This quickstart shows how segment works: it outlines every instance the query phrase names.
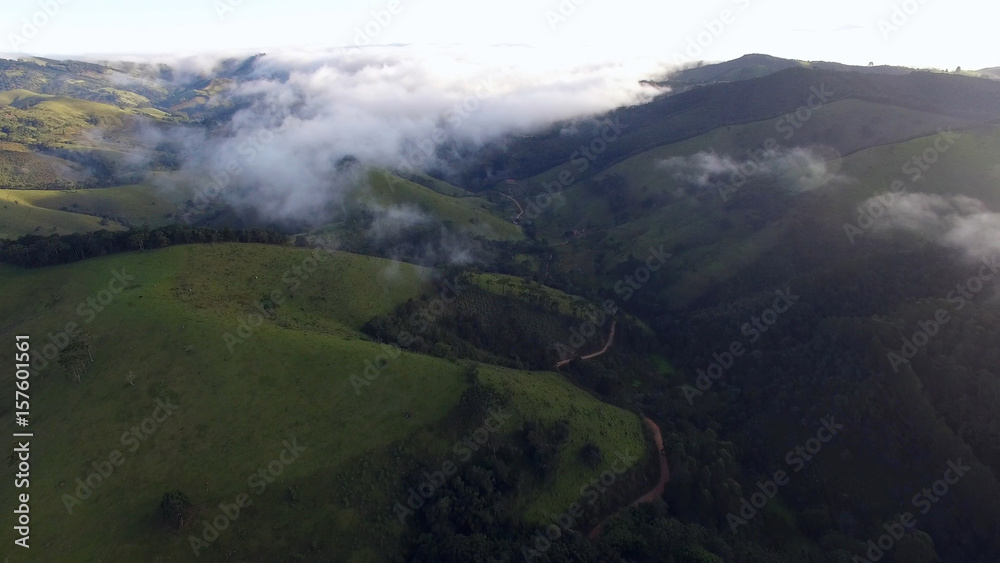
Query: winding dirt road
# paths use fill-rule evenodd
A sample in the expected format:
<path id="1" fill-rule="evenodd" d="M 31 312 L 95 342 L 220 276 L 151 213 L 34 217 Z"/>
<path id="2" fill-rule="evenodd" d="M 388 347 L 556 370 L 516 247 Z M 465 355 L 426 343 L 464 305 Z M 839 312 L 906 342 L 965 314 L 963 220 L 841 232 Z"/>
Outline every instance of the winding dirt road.
<path id="1" fill-rule="evenodd" d="M 650 417 L 644 417 L 644 421 L 654 434 L 654 441 L 659 458 L 660 476 L 656 485 L 649 491 L 631 503 L 629 507 L 640 504 L 653 502 L 661 497 L 670 478 L 670 472 L 660 428 Z M 554 366 L 556 370 L 576 359 L 587 360 L 600 356 L 608 351 L 614 340 L 617 318 L 614 318 L 612 324 L 608 339 L 603 348 L 594 353 L 560 361 Z M 606 522 L 621 512 L 624 508 L 610 515 L 603 520 L 588 534 L 589 538 L 594 539 L 602 533 Z"/>
<path id="2" fill-rule="evenodd" d="M 608 351 L 612 344 L 614 339 L 617 319 L 615 318 L 612 323 L 610 332 L 606 343 L 602 349 L 597 352 L 579 357 L 562 360 L 556 363 L 554 367 L 555 370 L 559 370 L 563 366 L 576 359 L 586 360 L 601 356 Z"/>
<path id="3" fill-rule="evenodd" d="M 661 431 L 657 424 L 648 417 L 644 417 L 645 424 L 654 432 L 654 439 L 659 457 L 660 465 L 660 477 L 655 487 L 631 503 L 629 507 L 644 503 L 652 502 L 661 497 L 670 478 L 669 466 L 663 444 Z M 599 536 L 603 531 L 604 526 L 606 522 L 621 512 L 621 509 L 606 518 L 593 529 L 589 534 L 589 538 L 593 539 Z"/>
<path id="4" fill-rule="evenodd" d="M 524 213 L 524 209 L 515 198 L 510 195 L 500 193 L 503 197 L 507 197 L 508 199 L 512 200 L 519 209 L 519 213 L 515 219 L 519 219 Z"/>
<path id="5" fill-rule="evenodd" d="M 581 356 L 580 359 L 585 360 L 591 359 L 597 357 L 606 353 L 612 344 L 614 339 L 616 326 L 616 319 L 613 319 L 612 325 L 610 330 L 609 337 L 605 345 L 600 351 L 587 355 Z"/>

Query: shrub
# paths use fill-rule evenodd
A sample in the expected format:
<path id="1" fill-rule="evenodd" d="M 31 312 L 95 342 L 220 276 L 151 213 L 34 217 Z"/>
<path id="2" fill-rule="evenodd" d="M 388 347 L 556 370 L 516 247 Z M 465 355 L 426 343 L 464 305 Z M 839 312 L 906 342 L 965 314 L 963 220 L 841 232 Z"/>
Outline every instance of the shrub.
<path id="1" fill-rule="evenodd" d="M 191 508 L 192 504 L 189 498 L 182 491 L 174 490 L 164 494 L 160 504 L 160 508 L 161 514 L 170 527 L 177 530 L 181 529 L 184 525 L 186 517 Z"/>

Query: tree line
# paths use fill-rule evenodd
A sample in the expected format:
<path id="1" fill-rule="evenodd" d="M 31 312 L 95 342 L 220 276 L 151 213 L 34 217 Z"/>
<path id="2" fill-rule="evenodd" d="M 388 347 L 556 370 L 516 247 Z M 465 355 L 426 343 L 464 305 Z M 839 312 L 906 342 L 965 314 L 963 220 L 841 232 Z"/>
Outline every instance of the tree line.
<path id="1" fill-rule="evenodd" d="M 79 261 L 85 259 L 132 251 L 161 248 L 179 245 L 224 242 L 256 243 L 278 245 L 288 245 L 288 236 L 275 230 L 258 228 L 246 229 L 195 227 L 176 224 L 156 229 L 142 227 L 114 232 L 103 230 L 87 233 L 77 233 L 65 235 L 26 235 L 14 240 L 0 240 L 0 262 L 24 268 L 36 268 Z"/>

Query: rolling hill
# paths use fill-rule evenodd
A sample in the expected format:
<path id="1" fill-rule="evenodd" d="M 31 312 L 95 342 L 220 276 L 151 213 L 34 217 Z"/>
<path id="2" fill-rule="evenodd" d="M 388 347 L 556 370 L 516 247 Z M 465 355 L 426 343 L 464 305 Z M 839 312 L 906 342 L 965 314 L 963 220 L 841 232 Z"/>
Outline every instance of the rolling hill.
<path id="1" fill-rule="evenodd" d="M 451 163 L 460 172 L 451 174 L 453 182 L 479 190 L 488 188 L 507 178 L 523 180 L 551 169 L 564 168 L 572 172 L 574 180 L 585 179 L 598 170 L 650 149 L 690 139 L 722 127 L 792 116 L 797 112 L 804 116 L 820 106 L 843 100 L 857 100 L 938 115 L 947 118 L 979 122 L 992 122 L 1000 117 L 1000 82 L 957 75 L 914 71 L 899 75 L 865 74 L 796 67 L 758 78 L 703 86 L 675 95 L 662 95 L 650 103 L 619 109 L 575 125 L 573 134 L 564 134 L 568 124 L 559 124 L 531 135 L 507 140 L 504 147 L 488 146 L 474 154 L 462 154 L 462 162 Z"/>
<path id="2" fill-rule="evenodd" d="M 202 553 L 216 558 L 227 552 L 261 555 L 285 553 L 379 561 L 387 555 L 370 549 L 377 544 L 392 552 L 403 531 L 391 507 L 407 497 L 403 468 L 455 458 L 450 445 L 484 423 L 458 415 L 459 400 L 470 386 L 480 385 L 504 396 L 511 419 L 498 430 L 498 445 L 515 440 L 525 421 L 546 425 L 565 420 L 571 440 L 556 463 L 565 476 L 556 486 L 522 491 L 520 512 L 538 520 L 542 511 L 559 511 L 596 469 L 583 466 L 575 451 L 587 442 L 643 460 L 647 454 L 641 422 L 636 415 L 593 399 L 556 375 L 479 367 L 478 384 L 467 376 L 470 368 L 448 360 L 387 349 L 357 331 L 364 321 L 432 288 L 431 271 L 342 252 L 328 256 L 315 272 L 288 285 L 288 275 L 317 255 L 310 250 L 250 245 L 188 246 L 91 260 L 72 265 L 24 272 L 4 267 L 0 273 L 5 298 L 2 303 L 3 334 L 57 334 L 70 319 L 82 327 L 94 360 L 78 383 L 56 361 L 40 370 L 33 388 L 35 432 L 49 437 L 36 451 L 47 460 L 33 476 L 33 490 L 47 491 L 33 507 L 37 521 L 33 541 L 44 549 L 92 558 L 186 561 L 192 557 L 189 535 L 201 536 L 202 523 L 219 515 L 218 505 L 246 492 L 254 503 Z M 183 491 L 197 507 L 185 529 L 173 534 L 154 523 L 161 496 L 174 488 Z M 275 481 L 257 494 L 247 478 L 280 455 L 289 439 L 305 448 Z M 176 412 L 148 430 L 136 447 L 120 433 L 151 416 L 158 404 L 176 405 Z M 125 459 L 88 492 L 79 484 L 118 451 Z M 107 306 L 91 314 L 86 299 L 110 288 L 121 290 Z M 357 392 L 351 378 L 370 368 L 377 361 L 382 372 Z M 298 527 L 305 513 L 329 540 L 310 543 L 312 527 Z M 260 295 L 286 294 L 280 305 L 262 309 Z M 246 336 L 243 342 L 227 346 L 226 334 Z M 247 319 L 266 310 L 263 325 Z M 377 489 L 367 488 L 372 476 L 381 476 Z M 239 329 L 241 322 L 250 323 L 250 335 Z"/>
<path id="3" fill-rule="evenodd" d="M 318 220 L 273 224 L 220 198 L 190 218 L 198 240 L 253 240 L 232 230 L 279 227 L 272 245 L 217 243 L 153 248 L 147 228 L 121 233 L 119 249 L 147 249 L 91 259 L 109 234 L 1 243 L 9 256 L 66 252 L 75 263 L 24 270 L 0 263 L 0 340 L 28 333 L 37 353 L 52 352 L 32 380 L 32 416 L 42 463 L 32 467 L 34 540 L 48 550 L 85 559 L 187 561 L 199 553 L 208 560 L 515 561 L 538 549 L 538 561 L 837 563 L 858 560 L 907 512 L 916 517 L 898 536 L 886 561 L 991 563 L 1000 557 L 1000 432 L 997 427 L 1000 291 L 995 275 L 1000 204 L 1000 83 L 969 74 L 803 62 L 750 54 L 737 61 L 688 69 L 673 75 L 675 90 L 650 102 L 480 145 L 449 146 L 445 169 L 402 175 L 345 156 L 336 166 L 357 166 L 357 182 L 342 200 L 317 210 Z M 168 67 L 120 62 L 92 66 L 38 59 L 5 64 L 0 109 L 15 124 L 0 145 L 0 238 L 169 225 L 194 202 L 176 166 L 119 174 L 131 153 L 129 119 L 181 122 L 223 136 L 240 99 L 209 107 L 256 68 L 253 59 L 227 61 L 210 74 L 178 82 Z M 647 491 L 659 468 L 642 416 L 659 424 L 671 480 L 653 502 L 618 512 Z M 113 146 L 79 135 L 94 120 L 122 129 Z M 933 503 L 921 495 L 956 467 L 968 468 Z M 40 189 L 88 182 L 87 173 L 105 181 L 99 189 Z M 561 525 L 574 503 L 586 505 L 571 527 Z M 69 321 L 84 330 L 72 339 L 63 335 Z M 589 540 L 586 532 L 607 518 L 603 533 Z M 0 419 L 13 424 L 10 404 L 0 406 Z"/>

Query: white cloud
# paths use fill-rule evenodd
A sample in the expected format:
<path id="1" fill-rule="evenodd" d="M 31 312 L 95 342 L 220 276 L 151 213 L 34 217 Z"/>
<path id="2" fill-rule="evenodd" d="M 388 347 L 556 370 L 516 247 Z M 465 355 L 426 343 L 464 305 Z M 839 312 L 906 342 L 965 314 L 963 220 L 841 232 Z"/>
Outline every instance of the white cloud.
<path id="1" fill-rule="evenodd" d="M 989 210 L 982 201 L 964 196 L 945 196 L 923 193 L 904 193 L 885 203 L 884 198 L 877 203 L 885 208 L 885 218 L 876 224 L 876 229 L 883 231 L 894 229 L 909 231 L 936 241 L 941 245 L 961 250 L 971 259 L 976 260 L 1000 253 L 1000 214 Z M 861 205 L 865 210 L 877 205 L 874 198 Z"/>
<path id="2" fill-rule="evenodd" d="M 659 92 L 639 82 L 662 70 L 662 66 L 645 61 L 594 63 L 568 68 L 532 60 L 532 50 L 524 47 L 502 47 L 465 52 L 442 48 L 378 47 L 351 51 L 342 49 L 321 51 L 286 50 L 257 59 L 251 74 L 213 102 L 247 102 L 249 106 L 234 113 L 227 125 L 212 132 L 195 126 L 172 132 L 186 149 L 186 179 L 207 182 L 210 175 L 238 165 L 239 173 L 225 188 L 223 196 L 232 203 L 255 206 L 267 218 L 312 218 L 329 204 L 338 202 L 348 186 L 336 171 L 336 162 L 350 154 L 368 165 L 405 169 L 433 164 L 435 148 L 446 142 L 474 146 L 501 136 L 528 131 L 562 120 L 597 114 L 620 106 L 642 102 Z M 184 69 L 214 68 L 212 61 L 185 61 Z M 272 139 L 261 147 L 253 141 L 263 136 Z"/>
<path id="3" fill-rule="evenodd" d="M 831 147 L 796 147 L 791 149 L 779 148 L 761 151 L 745 159 L 739 159 L 714 152 L 701 152 L 687 156 L 675 156 L 657 162 L 659 168 L 673 172 L 673 177 L 681 182 L 700 188 L 720 189 L 726 192 L 739 189 L 751 178 L 768 178 L 795 192 L 807 191 L 819 188 L 835 180 L 840 181 L 845 179 L 838 175 L 841 167 L 840 155 Z"/>

